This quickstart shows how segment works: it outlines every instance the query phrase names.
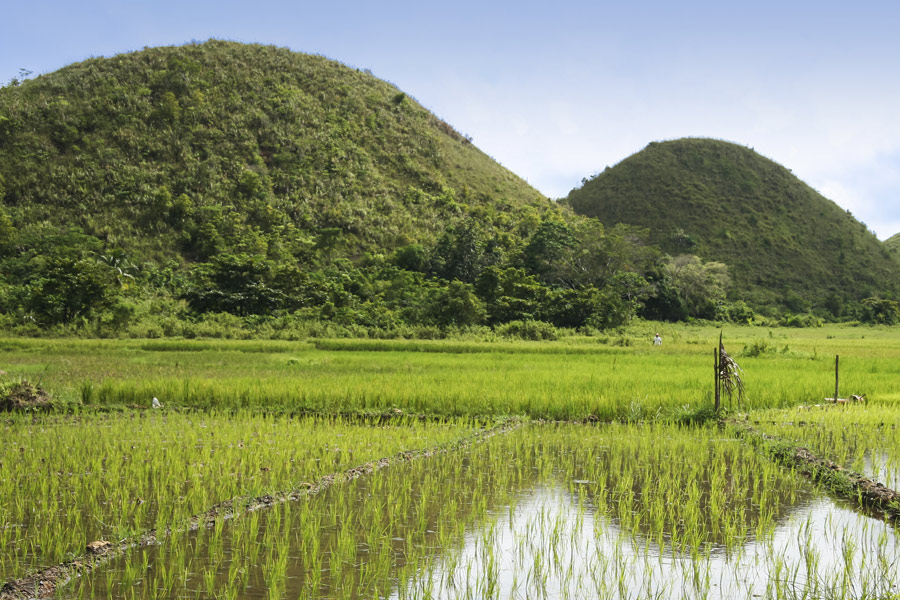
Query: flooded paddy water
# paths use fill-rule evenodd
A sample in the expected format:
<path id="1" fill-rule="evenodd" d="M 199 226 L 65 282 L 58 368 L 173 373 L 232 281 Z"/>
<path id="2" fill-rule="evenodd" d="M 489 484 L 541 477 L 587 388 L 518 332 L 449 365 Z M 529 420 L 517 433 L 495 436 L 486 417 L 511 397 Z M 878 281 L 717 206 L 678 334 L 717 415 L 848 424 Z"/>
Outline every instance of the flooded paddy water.
<path id="1" fill-rule="evenodd" d="M 0 421 L 0 439 L 15 441 L 0 444 L 0 599 L 3 584 L 80 555 L 88 542 L 130 540 L 151 530 L 183 529 L 191 518 L 226 500 L 250 498 L 303 486 L 348 469 L 395 454 L 452 444 L 482 431 L 481 424 L 467 420 L 421 421 L 399 417 L 382 424 L 338 417 L 290 417 L 245 413 L 225 414 L 133 413 L 69 417 L 13 415 Z"/>
<path id="2" fill-rule="evenodd" d="M 62 597 L 133 598 L 732 598 L 873 598 L 896 593 L 900 560 L 900 531 L 888 524 L 834 504 L 799 475 L 779 467 L 718 427 L 681 427 L 657 424 L 607 425 L 530 425 L 450 453 L 396 465 L 299 500 L 244 514 L 196 532 L 176 534 L 157 546 L 138 548 L 63 588 Z"/>

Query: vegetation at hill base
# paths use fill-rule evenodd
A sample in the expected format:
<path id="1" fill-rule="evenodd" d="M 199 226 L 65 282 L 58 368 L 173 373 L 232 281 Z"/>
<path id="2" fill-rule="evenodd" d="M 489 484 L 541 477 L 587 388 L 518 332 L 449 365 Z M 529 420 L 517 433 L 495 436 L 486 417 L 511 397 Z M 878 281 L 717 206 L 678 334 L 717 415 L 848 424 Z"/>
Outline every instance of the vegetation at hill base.
<path id="1" fill-rule="evenodd" d="M 489 327 L 508 335 L 537 339 L 556 336 L 558 328 L 604 329 L 621 326 L 635 316 L 666 320 L 713 319 L 749 322 L 759 311 L 804 313 L 821 305 L 798 283 L 798 296 L 779 296 L 779 285 L 789 285 L 779 263 L 766 262 L 770 277 L 749 286 L 744 254 L 720 255 L 706 249 L 719 247 L 706 241 L 673 248 L 651 223 L 627 225 L 581 216 L 549 200 L 475 147 L 470 137 L 462 135 L 396 87 L 370 74 L 324 58 L 268 46 L 212 41 L 89 60 L 0 88 L 0 329 L 19 334 L 306 337 L 310 336 L 443 337 L 450 331 Z M 880 284 L 888 279 L 880 261 L 855 251 L 870 242 L 864 229 L 843 241 L 848 270 L 841 280 L 862 285 L 856 296 L 836 287 L 817 316 L 789 317 L 804 325 L 826 316 L 892 322 L 900 312 Z M 871 297 L 872 306 L 848 310 L 849 301 Z"/>
<path id="2" fill-rule="evenodd" d="M 859 318 L 866 309 L 857 303 L 867 298 L 895 300 L 900 276 L 897 265 L 891 256 L 892 241 L 883 245 L 865 225 L 801 181 L 787 169 L 743 146 L 711 139 L 682 139 L 649 144 L 645 149 L 583 182 L 582 187 L 572 190 L 564 201 L 578 213 L 597 218 L 609 227 L 619 222 L 648 228 L 650 241 L 672 256 L 687 254 L 726 264 L 733 284 L 728 297 L 746 301 L 752 308 L 772 314 L 781 312 L 804 313 L 812 310 L 824 318 Z"/>

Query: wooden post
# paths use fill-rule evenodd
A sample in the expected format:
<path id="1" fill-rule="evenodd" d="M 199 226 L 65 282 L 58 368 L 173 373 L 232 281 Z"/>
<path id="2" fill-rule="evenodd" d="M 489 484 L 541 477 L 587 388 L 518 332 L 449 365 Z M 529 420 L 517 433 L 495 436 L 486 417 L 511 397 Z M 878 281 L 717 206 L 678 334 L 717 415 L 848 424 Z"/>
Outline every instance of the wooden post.
<path id="1" fill-rule="evenodd" d="M 835 386 L 834 401 L 836 405 L 838 403 L 839 395 L 839 355 L 836 355 L 835 360 Z"/>
<path id="2" fill-rule="evenodd" d="M 714 409 L 717 414 L 720 409 L 720 382 L 719 367 L 720 353 L 718 348 L 714 348 L 714 370 L 715 374 L 714 395 Z"/>
<path id="3" fill-rule="evenodd" d="M 720 407 L 721 403 L 721 393 L 724 377 L 722 359 L 724 353 L 723 338 L 723 333 L 720 328 L 720 334 L 717 352 L 717 407 Z"/>

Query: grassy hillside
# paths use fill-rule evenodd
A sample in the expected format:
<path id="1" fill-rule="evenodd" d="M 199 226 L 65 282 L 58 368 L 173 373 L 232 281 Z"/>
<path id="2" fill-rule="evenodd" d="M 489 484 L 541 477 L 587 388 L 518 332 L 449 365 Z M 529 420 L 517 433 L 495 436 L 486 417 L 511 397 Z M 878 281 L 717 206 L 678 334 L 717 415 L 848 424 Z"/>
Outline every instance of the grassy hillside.
<path id="1" fill-rule="evenodd" d="M 451 221 L 469 216 L 501 229 L 512 229 L 517 220 L 547 209 L 550 203 L 530 186 L 481 152 L 468 140 L 393 85 L 325 58 L 267 46 L 212 41 L 179 47 L 154 48 L 110 58 L 92 59 L 0 90 L 0 198 L 14 228 L 42 227 L 53 230 L 77 225 L 86 234 L 146 256 L 202 259 L 237 246 L 273 254 L 282 253 L 323 231 L 351 254 L 431 239 Z"/>
<path id="2" fill-rule="evenodd" d="M 697 318 L 747 320 L 746 305 L 725 302 L 726 279 L 720 263 L 680 262 L 676 274 L 652 243 L 673 254 L 692 254 L 729 264 L 735 283 L 730 299 L 799 313 L 812 305 L 832 307 L 833 314 L 853 318 L 848 301 L 893 292 L 898 266 L 885 248 L 859 223 L 777 165 L 742 147 L 698 139 L 654 145 L 573 191 L 567 201 L 578 212 L 600 218 L 607 226 L 551 202 L 476 148 L 469 140 L 390 83 L 327 59 L 268 46 L 212 41 L 90 60 L 0 89 L 0 330 L 38 335 L 44 332 L 147 335 L 215 335 L 244 326 L 263 335 L 399 335 L 438 336 L 453 328 L 489 326 L 528 338 L 553 337 L 552 327 L 606 329 L 624 324 L 635 314 L 670 320 Z M 900 307 L 869 303 L 872 312 L 900 321 Z"/>
<path id="3" fill-rule="evenodd" d="M 597 217 L 607 225 L 626 223 L 650 228 L 650 240 L 672 255 L 689 253 L 728 264 L 735 285 L 731 295 L 744 298 L 756 306 L 778 305 L 796 311 L 822 305 L 836 310 L 848 300 L 896 292 L 898 280 L 897 267 L 887 250 L 864 225 L 793 175 L 789 170 L 747 148 L 727 142 L 705 139 L 683 139 L 649 145 L 643 150 L 572 190 L 565 201 L 579 214 Z"/>

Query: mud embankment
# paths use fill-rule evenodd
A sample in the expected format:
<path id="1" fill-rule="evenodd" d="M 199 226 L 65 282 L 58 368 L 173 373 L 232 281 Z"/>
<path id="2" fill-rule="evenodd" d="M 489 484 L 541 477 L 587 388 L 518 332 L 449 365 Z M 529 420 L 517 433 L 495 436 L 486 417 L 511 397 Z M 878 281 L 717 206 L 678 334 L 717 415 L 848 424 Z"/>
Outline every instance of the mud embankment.
<path id="1" fill-rule="evenodd" d="M 858 473 L 846 469 L 829 459 L 820 457 L 804 447 L 795 445 L 788 441 L 761 432 L 746 423 L 730 423 L 742 438 L 761 449 L 782 465 L 795 469 L 805 476 L 826 488 L 830 494 L 862 509 L 869 515 L 900 524 L 900 493 Z"/>

